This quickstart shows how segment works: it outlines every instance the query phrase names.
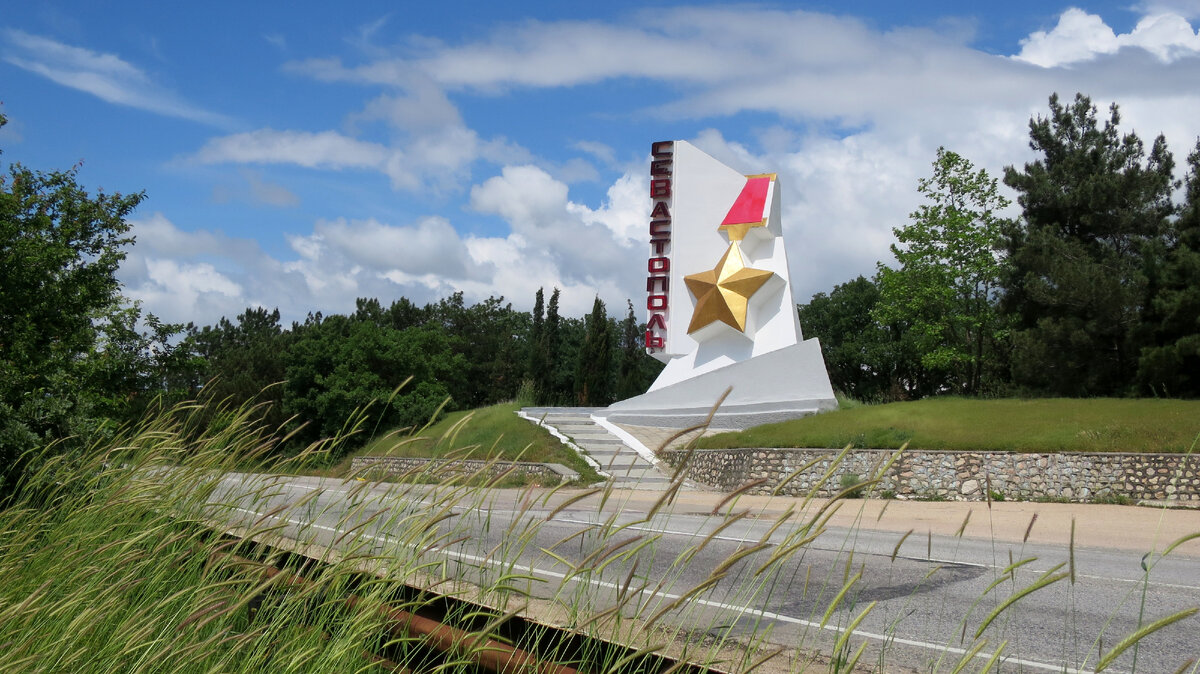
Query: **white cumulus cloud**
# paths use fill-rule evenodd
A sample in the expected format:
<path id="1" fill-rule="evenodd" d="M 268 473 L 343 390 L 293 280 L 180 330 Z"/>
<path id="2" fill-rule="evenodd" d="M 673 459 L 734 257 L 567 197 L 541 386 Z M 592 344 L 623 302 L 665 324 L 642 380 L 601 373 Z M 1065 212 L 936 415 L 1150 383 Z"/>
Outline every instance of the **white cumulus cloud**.
<path id="1" fill-rule="evenodd" d="M 1161 61 L 1167 63 L 1200 53 L 1200 37 L 1185 17 L 1173 12 L 1154 13 L 1142 17 L 1130 33 L 1118 34 L 1099 16 L 1077 8 L 1070 8 L 1061 14 L 1057 25 L 1051 31 L 1037 31 L 1022 41 L 1022 51 L 1014 58 L 1045 67 L 1061 66 L 1090 60 L 1102 55 L 1113 54 L 1126 47 L 1143 49 Z"/>

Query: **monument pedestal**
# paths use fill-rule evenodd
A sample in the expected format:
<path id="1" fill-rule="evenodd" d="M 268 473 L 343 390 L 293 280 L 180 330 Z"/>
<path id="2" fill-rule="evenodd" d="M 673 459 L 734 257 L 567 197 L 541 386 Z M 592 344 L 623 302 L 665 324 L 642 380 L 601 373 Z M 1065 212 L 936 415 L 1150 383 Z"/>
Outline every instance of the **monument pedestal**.
<path id="1" fill-rule="evenodd" d="M 618 402 L 592 414 L 614 424 L 683 428 L 702 423 L 725 391 L 733 389 L 713 417 L 709 428 L 719 430 L 740 430 L 754 426 L 797 418 L 836 408 L 837 404 L 827 375 L 818 340 L 810 339 L 794 345 L 721 367 L 680 382 L 652 390 L 644 394 Z"/>

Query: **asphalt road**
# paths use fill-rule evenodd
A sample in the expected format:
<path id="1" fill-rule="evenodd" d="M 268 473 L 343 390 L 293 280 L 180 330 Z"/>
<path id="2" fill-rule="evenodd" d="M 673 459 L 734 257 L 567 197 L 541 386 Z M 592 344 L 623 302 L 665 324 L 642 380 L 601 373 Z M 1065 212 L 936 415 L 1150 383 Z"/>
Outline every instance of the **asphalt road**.
<path id="1" fill-rule="evenodd" d="M 648 494 L 598 493 L 564 506 L 564 502 L 584 491 L 458 490 L 313 479 L 229 474 L 209 499 L 208 514 L 238 526 L 276 526 L 290 538 L 394 557 L 408 569 L 420 564 L 489 588 L 499 583 L 566 604 L 581 617 L 620 605 L 622 612 L 680 625 L 698 635 L 756 640 L 832 653 L 840 639 L 843 657 L 866 644 L 860 663 L 883 664 L 885 671 L 952 671 L 961 658 L 970 661 L 964 671 L 981 671 L 1000 648 L 999 671 L 1058 672 L 1092 671 L 1103 655 L 1140 627 L 1200 605 L 1200 560 L 1193 541 L 1162 557 L 1167 540 L 1151 554 L 1125 544 L 1116 528 L 1108 536 L 1113 545 L 1071 545 L 1069 531 L 1056 543 L 950 535 L 927 529 L 910 533 L 880 526 L 861 501 L 842 502 L 838 513 L 825 521 L 824 501 L 792 503 L 793 512 L 734 502 L 709 515 L 722 495 L 708 495 L 705 509 L 676 502 L 656 508 Z M 1200 660 L 1200 614 L 1158 629 L 1114 660 L 1108 671 L 1175 672 L 1190 660 Z"/>

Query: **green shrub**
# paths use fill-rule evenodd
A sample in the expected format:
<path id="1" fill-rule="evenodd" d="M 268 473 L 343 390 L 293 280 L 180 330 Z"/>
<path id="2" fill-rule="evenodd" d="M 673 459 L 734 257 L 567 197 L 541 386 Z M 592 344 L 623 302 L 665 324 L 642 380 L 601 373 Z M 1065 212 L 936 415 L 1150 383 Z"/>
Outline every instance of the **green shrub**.
<path id="1" fill-rule="evenodd" d="M 844 494 L 845 498 L 852 499 L 858 499 L 863 497 L 863 487 L 861 485 L 864 481 L 860 475 L 855 473 L 845 473 L 840 478 L 840 487 Z"/>

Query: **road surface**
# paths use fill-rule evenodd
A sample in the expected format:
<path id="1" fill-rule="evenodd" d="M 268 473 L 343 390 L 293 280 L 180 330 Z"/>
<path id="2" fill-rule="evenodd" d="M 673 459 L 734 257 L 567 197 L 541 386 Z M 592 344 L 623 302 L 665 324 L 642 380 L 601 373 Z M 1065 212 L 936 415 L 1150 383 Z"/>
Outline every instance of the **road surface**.
<path id="1" fill-rule="evenodd" d="M 1163 513 L 1130 507 L 1089 510 L 1071 545 L 1070 525 L 1063 526 L 1060 504 L 972 504 L 941 504 L 741 498 L 721 505 L 723 494 L 680 494 L 674 502 L 655 504 L 662 494 L 650 492 L 596 492 L 570 503 L 587 490 L 452 490 L 442 487 L 345 482 L 317 478 L 227 474 L 208 500 L 207 514 L 233 525 L 271 527 L 294 539 L 395 558 L 399 568 L 438 563 L 435 570 L 488 588 L 503 584 L 569 606 L 577 621 L 619 605 L 622 613 L 685 627 L 692 635 L 765 641 L 847 657 L 863 646 L 862 664 L 884 664 L 885 671 L 952 671 L 962 658 L 970 662 L 963 671 L 980 671 L 998 652 L 999 671 L 1092 672 L 1102 656 L 1140 627 L 1200 605 L 1200 538 L 1163 553 L 1182 533 L 1200 532 L 1200 513 Z M 1191 615 L 1153 633 L 1112 661 L 1109 671 L 1172 672 L 1200 657 L 1200 616 Z M 935 523 L 926 517 L 930 511 L 942 513 Z M 1028 592 L 1006 607 L 1007 599 Z"/>

